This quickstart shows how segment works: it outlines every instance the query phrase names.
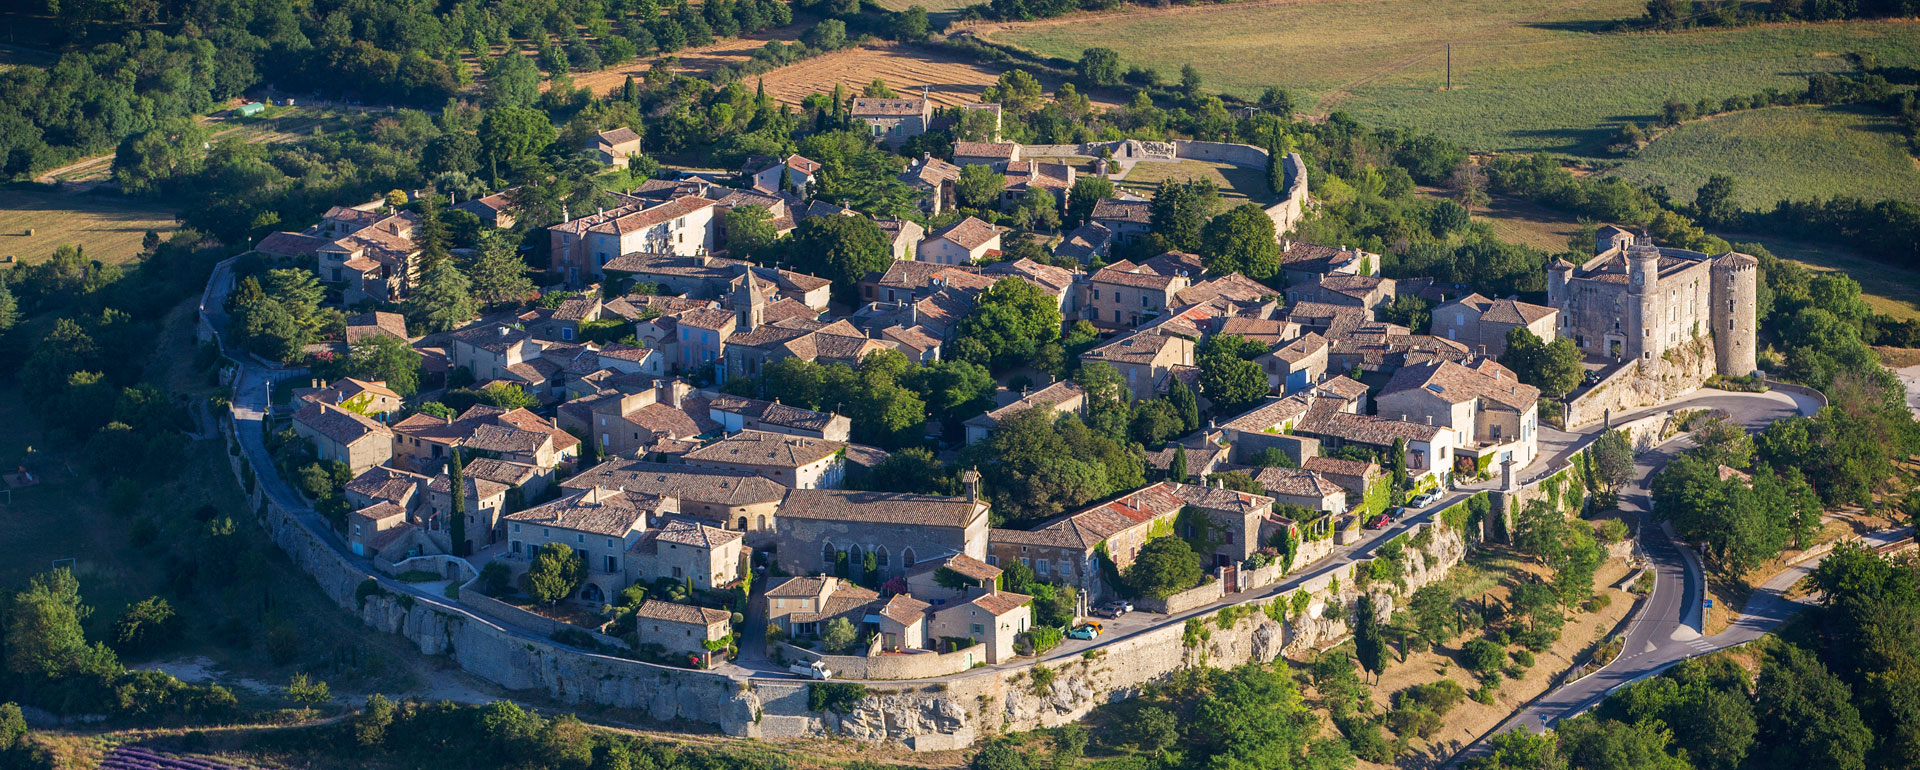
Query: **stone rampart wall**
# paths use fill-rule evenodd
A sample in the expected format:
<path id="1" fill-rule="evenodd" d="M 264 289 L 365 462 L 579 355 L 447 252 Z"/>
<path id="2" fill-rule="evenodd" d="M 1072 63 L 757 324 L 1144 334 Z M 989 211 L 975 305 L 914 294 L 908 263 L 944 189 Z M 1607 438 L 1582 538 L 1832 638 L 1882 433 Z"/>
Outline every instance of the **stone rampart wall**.
<path id="1" fill-rule="evenodd" d="M 1570 430 L 1603 420 L 1609 413 L 1617 415 L 1639 408 L 1664 403 L 1698 388 L 1716 372 L 1711 336 L 1701 336 L 1673 348 L 1658 358 L 1637 360 L 1620 368 L 1586 392 L 1569 402 L 1566 414 L 1566 426 Z"/>
<path id="2" fill-rule="evenodd" d="M 951 675 L 969 670 L 975 661 L 984 661 L 987 648 L 982 645 L 947 653 L 923 652 L 908 654 L 850 655 L 830 655 L 780 642 L 780 647 L 789 662 L 822 662 L 835 679 L 874 680 L 901 680 L 924 679 Z"/>

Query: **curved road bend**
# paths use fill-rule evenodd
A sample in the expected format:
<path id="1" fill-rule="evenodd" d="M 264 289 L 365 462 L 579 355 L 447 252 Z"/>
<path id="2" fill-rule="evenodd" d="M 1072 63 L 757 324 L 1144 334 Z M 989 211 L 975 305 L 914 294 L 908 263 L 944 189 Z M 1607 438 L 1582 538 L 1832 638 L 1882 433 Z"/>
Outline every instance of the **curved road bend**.
<path id="1" fill-rule="evenodd" d="M 1539 733 L 1559 721 L 1589 709 L 1619 687 L 1654 676 L 1685 659 L 1750 642 L 1778 626 L 1802 606 L 1781 594 L 1817 565 L 1820 559 L 1811 559 L 1772 578 L 1749 599 L 1748 611 L 1726 630 L 1711 637 L 1702 636 L 1704 572 L 1697 553 L 1677 542 L 1669 526 L 1651 526 L 1649 479 L 1671 459 L 1694 444 L 1690 436 L 1680 436 L 1635 458 L 1636 479 L 1620 491 L 1620 510 L 1640 515 L 1639 539 L 1655 578 L 1654 588 L 1627 623 L 1621 655 L 1598 672 L 1544 694 L 1452 758 L 1444 767 L 1455 767 L 1467 759 L 1484 754 L 1488 737 L 1522 727 Z M 1820 405 L 1811 397 L 1776 390 L 1758 395 L 1712 391 L 1650 411 L 1703 408 L 1724 410 L 1751 431 L 1777 420 L 1816 412 Z M 1624 416 L 1620 423 L 1646 415 L 1645 411 Z M 1878 532 L 1868 540 L 1880 543 L 1876 538 L 1898 539 Z"/>

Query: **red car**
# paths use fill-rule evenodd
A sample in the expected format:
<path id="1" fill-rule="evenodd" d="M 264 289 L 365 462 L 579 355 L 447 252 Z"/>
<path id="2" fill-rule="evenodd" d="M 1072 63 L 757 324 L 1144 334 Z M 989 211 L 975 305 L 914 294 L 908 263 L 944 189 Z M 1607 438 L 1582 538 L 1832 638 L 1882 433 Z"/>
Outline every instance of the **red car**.
<path id="1" fill-rule="evenodd" d="M 1365 529 L 1374 530 L 1382 529 L 1392 523 L 1392 519 L 1385 514 L 1380 514 L 1365 523 Z"/>

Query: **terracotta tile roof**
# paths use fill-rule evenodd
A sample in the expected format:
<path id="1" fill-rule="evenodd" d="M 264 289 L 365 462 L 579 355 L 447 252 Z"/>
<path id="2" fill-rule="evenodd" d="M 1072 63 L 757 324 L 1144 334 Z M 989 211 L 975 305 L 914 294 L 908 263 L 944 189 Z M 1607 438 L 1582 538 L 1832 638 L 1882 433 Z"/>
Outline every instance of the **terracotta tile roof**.
<path id="1" fill-rule="evenodd" d="M 1184 448 L 1186 453 L 1186 474 L 1189 478 L 1201 475 L 1226 454 L 1226 448 L 1214 446 L 1204 448 L 1169 446 L 1159 450 L 1147 452 L 1146 463 L 1149 467 L 1164 471 L 1169 469 L 1180 449 Z"/>
<path id="2" fill-rule="evenodd" d="M 372 499 L 399 501 L 405 499 L 427 481 L 427 477 L 382 465 L 371 468 L 357 476 L 345 486 L 344 490 Z"/>
<path id="3" fill-rule="evenodd" d="M 1528 324 L 1557 313 L 1554 308 L 1522 302 L 1510 298 L 1492 302 L 1488 308 L 1481 314 L 1481 320 L 1499 323 L 1520 324 Z"/>
<path id="4" fill-rule="evenodd" d="M 1108 198 L 1104 198 L 1097 201 L 1093 207 L 1090 219 L 1100 221 L 1118 221 L 1142 224 L 1148 224 L 1151 220 L 1151 204 L 1147 201 L 1130 201 Z"/>
<path id="5" fill-rule="evenodd" d="M 944 239 L 970 250 L 982 247 L 999 235 L 999 230 L 992 225 L 972 216 L 968 217 L 932 234 L 931 238 Z"/>
<path id="6" fill-rule="evenodd" d="M 329 242 L 325 239 L 294 232 L 274 232 L 265 237 L 254 247 L 254 251 L 267 255 L 296 257 L 314 257 L 321 248 Z"/>
<path id="7" fill-rule="evenodd" d="M 1314 410 L 1297 428 L 1297 432 L 1333 437 L 1352 442 L 1376 446 L 1390 446 L 1396 438 L 1412 441 L 1430 441 L 1445 428 L 1368 416 L 1358 415 L 1329 410 L 1325 412 Z"/>
<path id="8" fill-rule="evenodd" d="M 907 171 L 901 175 L 902 180 L 911 185 L 933 188 L 945 183 L 956 181 L 961 171 L 960 167 L 941 159 L 931 157 L 914 161 Z"/>
<path id="9" fill-rule="evenodd" d="M 1316 353 L 1326 350 L 1329 344 L 1326 338 L 1317 333 L 1309 332 L 1297 339 L 1271 352 L 1274 357 L 1291 364 L 1300 362 Z"/>
<path id="10" fill-rule="evenodd" d="M 561 486 L 570 489 L 582 489 L 599 486 L 716 505 L 741 506 L 780 501 L 788 491 L 779 483 L 747 471 L 694 468 L 686 465 L 618 459 L 602 463 L 562 482 Z"/>
<path id="11" fill-rule="evenodd" d="M 404 316 L 397 313 L 374 311 L 350 316 L 346 322 L 346 340 L 349 345 L 358 344 L 375 335 L 383 334 L 403 340 L 408 339 Z"/>
<path id="12" fill-rule="evenodd" d="M 1019 144 L 1008 142 L 962 142 L 955 142 L 953 154 L 956 158 L 964 157 L 968 158 L 983 157 L 1011 159 L 1019 149 Z"/>
<path id="13" fill-rule="evenodd" d="M 925 114 L 929 108 L 929 103 L 926 99 L 916 98 L 886 98 L 856 97 L 852 100 L 851 113 L 854 117 L 910 116 Z"/>
<path id="14" fill-rule="evenodd" d="M 897 342 L 922 352 L 931 350 L 943 344 L 941 340 L 935 336 L 924 326 L 916 326 L 909 328 L 896 325 L 882 330 L 881 338 Z"/>
<path id="15" fill-rule="evenodd" d="M 545 526 L 611 537 L 623 537 L 637 526 L 643 526 L 648 513 L 661 510 L 663 501 L 660 497 L 634 492 L 595 488 L 576 491 L 546 504 L 508 514 L 504 518 L 509 521 L 536 526 Z"/>
<path id="16" fill-rule="evenodd" d="M 406 516 L 406 509 L 390 500 L 382 500 L 371 505 L 352 511 L 353 515 L 375 520 L 379 520 Z"/>
<path id="17" fill-rule="evenodd" d="M 1483 359 L 1472 368 L 1450 361 L 1404 366 L 1397 371 L 1381 393 L 1382 397 L 1410 390 L 1424 390 L 1445 401 L 1456 404 L 1478 399 L 1485 400 L 1520 412 L 1536 404 L 1540 396 L 1540 389 L 1519 382 L 1513 372 L 1490 360 Z"/>
<path id="18" fill-rule="evenodd" d="M 624 126 L 617 128 L 596 133 L 596 143 L 608 146 L 615 146 L 632 142 L 638 142 L 642 138 L 630 128 Z"/>
<path id="19" fill-rule="evenodd" d="M 906 594 L 896 594 L 876 613 L 903 625 L 911 625 L 924 619 L 926 611 L 932 606 L 930 603 L 916 599 Z"/>
<path id="20" fill-rule="evenodd" d="M 955 554 L 929 566 L 934 569 L 946 568 L 972 580 L 984 582 L 996 579 L 1004 572 L 1001 568 L 991 565 L 965 554 Z"/>
<path id="21" fill-rule="evenodd" d="M 721 548 L 741 541 L 744 536 L 742 532 L 721 529 L 690 521 L 675 519 L 665 522 L 663 526 L 649 531 L 646 537 L 655 541 L 698 548 L 713 549 Z"/>
<path id="22" fill-rule="evenodd" d="M 1293 468 L 1263 468 L 1253 477 L 1268 493 L 1301 497 L 1322 498 L 1335 494 L 1341 494 L 1345 490 L 1318 473 L 1310 470 Z"/>
<path id="23" fill-rule="evenodd" d="M 1288 241 L 1281 255 L 1281 262 L 1284 269 L 1315 273 L 1328 273 L 1352 263 L 1363 257 L 1370 257 L 1372 266 L 1377 270 L 1380 265 L 1379 255 L 1345 247 L 1322 246 L 1301 241 Z"/>
<path id="24" fill-rule="evenodd" d="M 1348 476 L 1365 479 L 1376 476 L 1383 471 L 1378 464 L 1372 462 L 1351 460 L 1322 456 L 1308 457 L 1301 464 L 1303 469 L 1330 476 Z"/>
<path id="25" fill-rule="evenodd" d="M 968 602 L 996 617 L 1008 614 L 1028 605 L 1032 600 L 1033 596 L 1006 591 L 998 591 L 984 594 Z"/>
<path id="26" fill-rule="evenodd" d="M 1178 275 L 1167 275 L 1144 269 L 1140 266 L 1124 260 L 1104 267 L 1094 273 L 1090 279 L 1093 283 L 1118 285 L 1163 291 L 1167 290 L 1173 282 L 1180 279 Z"/>
<path id="27" fill-rule="evenodd" d="M 1111 361 L 1134 364 L 1150 364 L 1169 346 L 1177 344 L 1175 337 L 1179 335 L 1161 333 L 1159 328 L 1132 333 L 1081 354 L 1081 359 L 1086 360 Z"/>
<path id="28" fill-rule="evenodd" d="M 1071 380 L 1062 380 L 1026 395 L 1015 401 L 968 419 L 964 424 L 982 427 L 993 427 L 1009 420 L 1019 414 L 1042 404 L 1047 404 L 1057 408 L 1066 403 L 1071 410 L 1078 410 L 1077 401 L 1083 401 L 1086 394 L 1083 388 Z"/>
<path id="29" fill-rule="evenodd" d="M 1366 385 L 1341 374 L 1315 385 L 1312 389 L 1315 394 L 1334 398 L 1345 401 L 1355 399 L 1367 393 L 1369 389 Z"/>
<path id="30" fill-rule="evenodd" d="M 829 426 L 835 415 L 758 399 L 722 394 L 712 398 L 707 402 L 710 410 L 743 415 L 767 424 L 802 430 L 823 431 Z"/>
<path id="31" fill-rule="evenodd" d="M 962 528 L 979 516 L 984 516 L 985 504 L 973 502 L 964 497 L 950 497 L 897 493 L 843 490 L 809 489 L 788 491 L 778 513 L 780 517 L 855 522 L 864 522 Z"/>
<path id="32" fill-rule="evenodd" d="M 1066 256 L 1074 258 L 1084 263 L 1090 261 L 1091 257 L 1105 253 L 1110 247 L 1113 235 L 1109 228 L 1097 222 L 1090 222 L 1068 233 L 1060 244 L 1055 247 L 1054 252 L 1057 256 Z"/>
<path id="33" fill-rule="evenodd" d="M 1257 302 L 1282 294 L 1277 291 L 1239 273 L 1235 272 L 1196 283 L 1176 294 L 1177 301 L 1182 306 L 1199 304 L 1218 299 L 1240 302 Z"/>
<path id="34" fill-rule="evenodd" d="M 736 323 L 738 318 L 733 312 L 719 308 L 700 308 L 679 313 L 676 317 L 677 324 L 689 327 L 710 330 L 722 330 Z"/>
<path id="35" fill-rule="evenodd" d="M 312 403 L 296 412 L 293 419 L 326 438 L 342 445 L 349 445 L 370 437 L 391 441 L 392 432 L 388 427 L 359 414 L 325 404 Z"/>
<path id="36" fill-rule="evenodd" d="M 1306 416 L 1312 401 L 1297 393 L 1283 398 L 1271 399 L 1262 405 L 1240 415 L 1220 426 L 1222 429 L 1235 430 L 1247 433 L 1259 433 L 1274 429 L 1290 420 L 1299 420 Z"/>
<path id="37" fill-rule="evenodd" d="M 1073 286 L 1077 271 L 1051 265 L 1042 264 L 1027 258 L 1022 258 L 1017 260 L 994 263 L 986 266 L 982 271 L 982 275 L 997 276 L 1015 276 L 1027 281 L 1047 293 L 1056 297 Z"/>
<path id="38" fill-rule="evenodd" d="M 782 598 L 805 597 L 818 597 L 830 587 L 837 579 L 829 577 L 790 577 L 771 587 L 766 591 L 765 596 Z"/>
<path id="39" fill-rule="evenodd" d="M 541 472 L 537 467 L 528 464 L 482 457 L 466 461 L 462 469 L 463 477 L 487 480 L 510 487 L 519 487 L 534 479 Z"/>
<path id="40" fill-rule="evenodd" d="M 648 600 L 634 610 L 635 618 L 686 624 L 708 627 L 729 622 L 732 614 L 725 610 L 681 604 L 657 600 Z"/>

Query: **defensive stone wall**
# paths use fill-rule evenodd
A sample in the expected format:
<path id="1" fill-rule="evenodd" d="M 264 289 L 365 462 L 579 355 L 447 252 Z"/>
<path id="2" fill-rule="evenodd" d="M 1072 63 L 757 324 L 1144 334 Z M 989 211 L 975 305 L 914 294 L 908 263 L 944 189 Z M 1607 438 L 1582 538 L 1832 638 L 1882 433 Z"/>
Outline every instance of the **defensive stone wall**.
<path id="1" fill-rule="evenodd" d="M 1207 581 L 1196 587 L 1171 595 L 1159 600 L 1144 599 L 1138 600 L 1138 607 L 1146 611 L 1170 615 L 1183 613 L 1219 601 L 1225 594 L 1224 582 L 1210 577 Z"/>
<path id="2" fill-rule="evenodd" d="M 985 661 L 986 647 L 979 645 L 963 650 L 946 653 L 923 652 L 868 655 L 830 655 L 780 642 L 780 648 L 788 661 L 807 663 L 819 661 L 837 678 L 859 680 L 902 680 L 927 679 L 955 674 L 971 669 L 975 661 Z"/>
<path id="3" fill-rule="evenodd" d="M 1243 167 L 1265 169 L 1268 159 L 1268 152 L 1264 149 L 1249 145 L 1199 141 L 1175 140 L 1175 156 L 1180 159 L 1225 163 Z"/>
<path id="4" fill-rule="evenodd" d="M 1702 386 L 1716 371 L 1711 336 L 1702 336 L 1670 349 L 1659 358 L 1639 359 L 1621 367 L 1586 392 L 1569 402 L 1566 413 L 1566 425 L 1569 430 L 1600 421 L 1610 413 L 1618 415 L 1639 408 L 1664 403 Z"/>

